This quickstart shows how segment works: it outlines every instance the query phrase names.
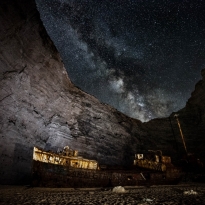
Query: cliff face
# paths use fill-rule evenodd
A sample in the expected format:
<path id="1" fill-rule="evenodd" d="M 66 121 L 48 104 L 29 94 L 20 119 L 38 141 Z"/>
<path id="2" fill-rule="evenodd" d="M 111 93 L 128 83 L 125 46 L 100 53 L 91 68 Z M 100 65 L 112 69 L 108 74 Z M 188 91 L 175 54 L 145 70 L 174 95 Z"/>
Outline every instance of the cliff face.
<path id="1" fill-rule="evenodd" d="M 187 142 L 187 146 L 188 152 L 194 153 L 198 154 L 201 158 L 205 159 L 205 151 L 204 147 L 205 143 L 205 69 L 203 69 L 201 73 L 202 75 L 202 80 L 201 80 L 196 84 L 194 92 L 191 94 L 191 98 L 187 101 L 186 107 L 179 112 L 179 116 L 181 116 L 182 126 L 181 124 L 183 131 L 184 129 L 184 135 Z"/>
<path id="2" fill-rule="evenodd" d="M 109 106 L 101 103 L 94 97 L 85 93 L 74 86 L 69 79 L 60 57 L 44 28 L 37 12 L 34 0 L 9 0 L 1 2 L 0 15 L 1 28 L 0 37 L 1 46 L 0 47 L 0 85 L 1 89 L 0 94 L 0 121 L 1 125 L 0 132 L 0 162 L 1 166 L 0 173 L 0 179 L 1 183 L 25 183 L 29 180 L 32 161 L 32 153 L 33 145 L 48 150 L 56 150 L 67 145 L 74 149 L 79 150 L 79 154 L 85 157 L 98 160 L 99 162 L 109 164 L 131 164 L 137 148 L 143 141 L 145 133 L 141 128 L 143 126 L 140 121 L 131 119 Z"/>
<path id="3" fill-rule="evenodd" d="M 140 121 L 129 118 L 108 105 L 100 103 L 97 99 L 75 87 L 69 79 L 60 57 L 57 51 L 46 32 L 39 17 L 34 0 L 5 0 L 0 2 L 0 100 L 0 180 L 1 184 L 9 184 L 28 183 L 32 164 L 32 154 L 33 146 L 54 151 L 67 145 L 74 149 L 79 150 L 79 155 L 89 158 L 98 160 L 100 163 L 113 164 L 131 164 L 135 153 L 142 149 L 160 149 L 168 154 L 177 153 L 175 137 L 178 141 L 177 145 L 182 149 L 178 128 L 172 114 L 170 123 L 169 118 L 163 119 L 156 119 L 146 123 L 141 123 Z M 204 127 L 205 118 L 204 71 L 203 72 L 203 80 L 196 85 L 196 89 L 193 93 L 186 106 L 183 110 L 179 111 L 184 135 L 190 133 L 190 139 L 187 143 L 193 146 L 192 142 L 197 144 L 192 148 L 200 151 L 203 157 L 203 142 L 205 134 Z M 172 133 L 171 124 L 175 134 Z"/>
<path id="4" fill-rule="evenodd" d="M 204 147 L 205 143 L 205 69 L 203 69 L 201 73 L 203 78 L 196 84 L 195 89 L 190 98 L 186 104 L 185 108 L 182 109 L 175 113 L 172 113 L 169 118 L 157 119 L 152 120 L 149 122 L 145 123 L 147 133 L 150 138 L 154 138 L 157 142 L 157 148 L 165 151 L 165 153 L 171 154 L 176 157 L 182 155 L 185 151 L 177 122 L 174 116 L 177 112 L 178 117 L 185 140 L 186 145 L 188 153 L 193 153 L 201 159 L 205 159 L 205 151 Z"/>

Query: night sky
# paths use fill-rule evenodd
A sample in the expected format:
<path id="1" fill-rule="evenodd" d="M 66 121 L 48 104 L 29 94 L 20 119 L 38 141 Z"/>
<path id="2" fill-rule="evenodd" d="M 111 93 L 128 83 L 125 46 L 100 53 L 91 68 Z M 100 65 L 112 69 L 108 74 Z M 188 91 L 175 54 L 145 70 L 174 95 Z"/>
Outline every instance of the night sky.
<path id="1" fill-rule="evenodd" d="M 36 0 L 41 17 L 48 33 L 59 51 L 70 78 L 72 82 L 83 90 L 97 97 L 100 101 L 111 105 L 120 111 L 132 117 L 145 121 L 158 117 L 165 117 L 178 110 L 184 107 L 194 88 L 196 83 L 201 79 L 201 69 L 205 68 L 205 0 L 42 0 Z"/>

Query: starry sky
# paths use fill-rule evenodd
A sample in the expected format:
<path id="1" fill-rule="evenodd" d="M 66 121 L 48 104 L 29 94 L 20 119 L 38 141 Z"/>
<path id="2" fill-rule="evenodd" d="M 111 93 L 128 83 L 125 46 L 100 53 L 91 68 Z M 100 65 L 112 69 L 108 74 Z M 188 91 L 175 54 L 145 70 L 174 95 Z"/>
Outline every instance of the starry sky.
<path id="1" fill-rule="evenodd" d="M 176 111 L 184 107 L 194 88 L 196 83 L 201 79 L 201 69 L 205 68 L 205 0 L 86 0 L 36 0 L 37 5 L 42 20 L 47 31 L 60 53 L 69 76 L 72 82 L 83 90 L 95 96 L 102 102 L 109 104 L 129 116 L 140 120 L 144 122 L 154 118 L 165 117 L 169 116 L 172 112 Z"/>

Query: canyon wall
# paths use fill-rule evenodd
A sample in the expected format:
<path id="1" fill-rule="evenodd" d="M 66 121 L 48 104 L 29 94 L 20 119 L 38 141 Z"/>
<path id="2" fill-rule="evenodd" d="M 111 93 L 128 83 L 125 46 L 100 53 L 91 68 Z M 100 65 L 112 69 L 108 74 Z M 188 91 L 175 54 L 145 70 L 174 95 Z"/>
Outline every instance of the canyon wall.
<path id="1" fill-rule="evenodd" d="M 34 146 L 47 150 L 57 151 L 67 145 L 74 149 L 79 150 L 79 155 L 92 159 L 97 159 L 100 163 L 126 165 L 132 164 L 135 153 L 143 150 L 152 149 L 160 149 L 167 154 L 177 154 L 177 147 L 183 149 L 176 121 L 172 114 L 170 118 L 156 119 L 146 123 L 130 118 L 108 105 L 100 103 L 96 98 L 82 91 L 73 85 L 68 76 L 61 59 L 55 47 L 46 32 L 40 19 L 34 0 L 3 0 L 0 4 L 0 124 L 0 184 L 24 184 L 29 182 L 32 164 L 32 152 Z M 204 78 L 204 69 L 203 71 L 203 79 L 196 86 L 196 90 L 192 93 L 192 97 L 189 99 L 185 108 L 179 111 L 180 115 L 179 117 L 187 140 L 187 147 L 191 146 L 190 151 L 200 150 L 201 156 L 204 156 L 203 145 L 205 133 L 204 128 L 205 93 Z"/>
<path id="2" fill-rule="evenodd" d="M 75 87 L 70 80 L 65 69 L 62 61 L 55 47 L 46 32 L 43 26 L 36 8 L 34 0 L 11 0 L 1 2 L 0 15 L 1 28 L 0 37 L 0 85 L 1 89 L 0 96 L 0 162 L 1 166 L 0 173 L 0 181 L 4 184 L 8 183 L 12 184 L 25 183 L 29 182 L 30 174 L 32 163 L 32 151 L 34 146 L 48 150 L 56 151 L 67 145 L 74 149 L 79 150 L 79 155 L 92 159 L 97 159 L 100 163 L 113 164 L 131 164 L 135 153 L 141 142 L 141 145 L 146 135 L 142 128 L 143 124 L 138 120 L 132 119 L 122 114 L 115 109 L 105 104 L 100 103 L 97 99 Z"/>
<path id="3" fill-rule="evenodd" d="M 161 149 L 165 151 L 165 153 L 172 153 L 176 158 L 185 154 L 185 149 L 183 145 L 181 136 L 177 122 L 176 118 L 173 116 L 178 113 L 178 118 L 185 141 L 187 152 L 194 154 L 198 157 L 204 160 L 205 158 L 205 148 L 204 150 L 205 144 L 205 69 L 201 70 L 202 79 L 196 84 L 195 88 L 187 102 L 185 108 L 182 109 L 175 113 L 172 113 L 169 118 L 157 119 L 152 120 L 146 123 L 145 124 L 148 136 L 155 139 L 157 141 L 157 145 L 158 149 Z"/>

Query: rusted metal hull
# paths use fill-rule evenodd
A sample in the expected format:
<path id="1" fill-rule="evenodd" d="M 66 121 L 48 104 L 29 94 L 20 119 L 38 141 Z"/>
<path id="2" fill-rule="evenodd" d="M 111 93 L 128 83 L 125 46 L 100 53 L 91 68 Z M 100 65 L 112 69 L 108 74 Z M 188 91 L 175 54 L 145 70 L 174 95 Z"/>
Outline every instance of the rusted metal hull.
<path id="1" fill-rule="evenodd" d="M 60 165 L 47 163 L 33 160 L 32 179 L 32 186 L 53 187 L 71 187 L 75 188 L 80 187 L 101 187 L 124 186 L 133 186 L 148 185 L 171 184 L 175 184 L 179 182 L 180 176 L 177 174 L 169 176 L 162 172 L 156 172 L 144 171 L 146 170 L 141 171 L 136 169 L 126 170 L 100 170 L 78 169 Z"/>

